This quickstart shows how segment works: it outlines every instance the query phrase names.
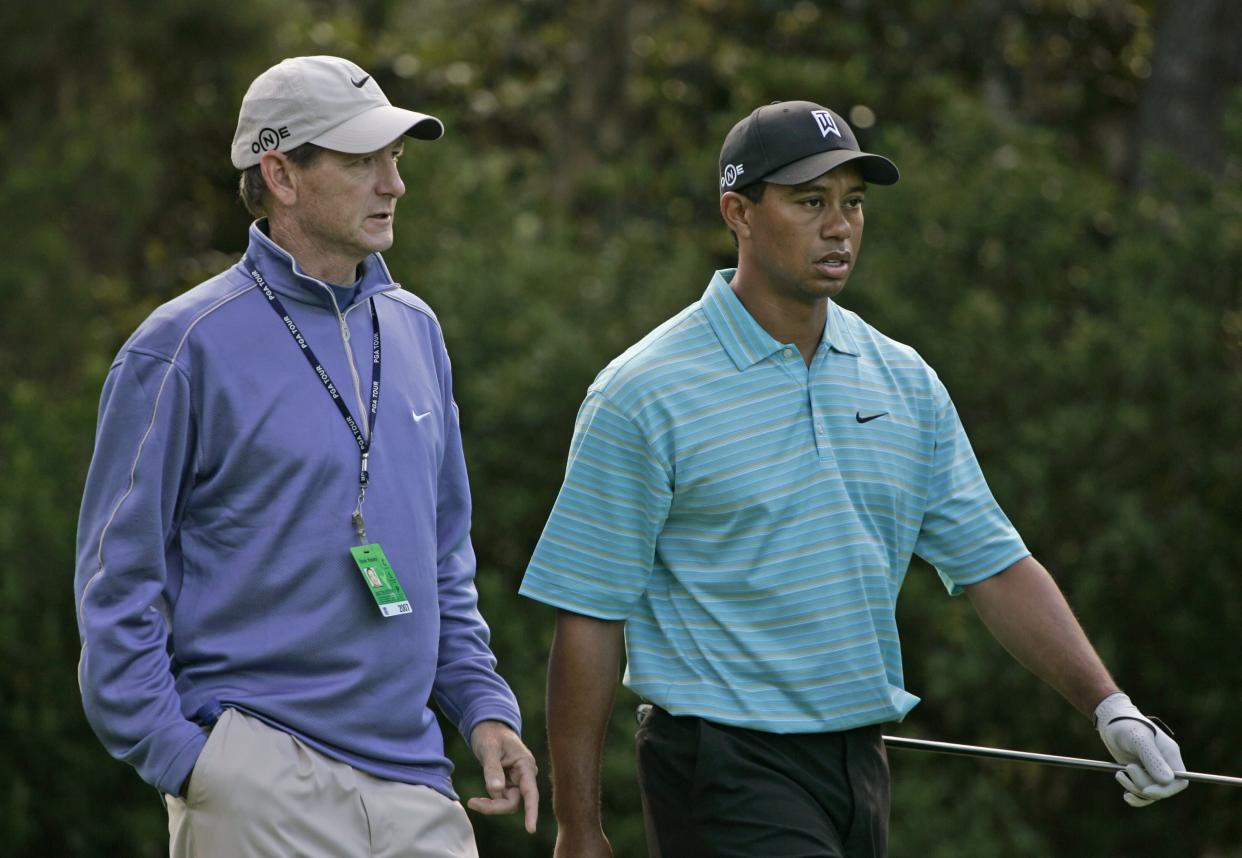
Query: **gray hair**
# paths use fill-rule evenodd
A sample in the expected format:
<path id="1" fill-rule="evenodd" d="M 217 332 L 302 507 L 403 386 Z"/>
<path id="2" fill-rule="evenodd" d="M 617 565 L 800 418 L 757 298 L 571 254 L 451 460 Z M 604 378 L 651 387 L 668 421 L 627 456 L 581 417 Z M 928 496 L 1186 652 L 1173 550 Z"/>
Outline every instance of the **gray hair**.
<path id="1" fill-rule="evenodd" d="M 266 197 L 268 189 L 261 171 L 261 165 L 257 164 L 241 171 L 239 185 L 239 196 L 248 211 L 256 218 L 266 216 Z M 306 143 L 292 149 L 285 153 L 292 162 L 301 167 L 310 166 L 325 149 L 312 143 Z"/>

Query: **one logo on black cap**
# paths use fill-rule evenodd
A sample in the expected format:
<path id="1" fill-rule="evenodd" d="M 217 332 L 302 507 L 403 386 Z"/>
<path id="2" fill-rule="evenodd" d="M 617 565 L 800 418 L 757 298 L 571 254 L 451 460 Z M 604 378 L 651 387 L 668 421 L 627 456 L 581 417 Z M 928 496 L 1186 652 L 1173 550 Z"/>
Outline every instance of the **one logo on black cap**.
<path id="1" fill-rule="evenodd" d="M 829 111 L 822 110 L 812 112 L 822 136 L 826 138 L 830 132 L 838 137 L 842 139 L 842 135 L 839 130 L 835 120 Z"/>
<path id="2" fill-rule="evenodd" d="M 251 145 L 252 153 L 257 154 L 278 148 L 281 140 L 289 137 L 290 133 L 287 126 L 283 126 L 278 129 L 269 128 L 265 128 L 261 130 L 255 142 Z"/>
<path id="3" fill-rule="evenodd" d="M 721 178 L 721 187 L 732 187 L 744 172 L 744 165 L 740 163 L 735 165 L 733 164 L 726 165 L 724 172 Z"/>

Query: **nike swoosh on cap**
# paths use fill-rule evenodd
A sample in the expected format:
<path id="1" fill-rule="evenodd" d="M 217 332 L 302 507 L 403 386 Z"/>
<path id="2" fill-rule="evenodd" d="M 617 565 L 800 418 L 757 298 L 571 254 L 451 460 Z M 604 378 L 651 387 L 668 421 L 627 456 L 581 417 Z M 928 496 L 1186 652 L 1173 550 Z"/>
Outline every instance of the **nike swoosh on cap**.
<path id="1" fill-rule="evenodd" d="M 351 82 L 354 86 L 358 88 L 362 88 L 370 78 L 370 75 L 366 75 L 360 80 L 354 80 L 351 76 Z"/>

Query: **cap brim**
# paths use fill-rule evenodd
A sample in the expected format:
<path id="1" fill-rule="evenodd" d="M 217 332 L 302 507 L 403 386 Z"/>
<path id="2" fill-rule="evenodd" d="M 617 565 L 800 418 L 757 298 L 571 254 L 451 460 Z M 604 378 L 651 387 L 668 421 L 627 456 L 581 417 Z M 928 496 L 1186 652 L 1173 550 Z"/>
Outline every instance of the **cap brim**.
<path id="1" fill-rule="evenodd" d="M 789 164 L 763 177 L 763 181 L 784 185 L 797 185 L 809 181 L 846 163 L 856 163 L 865 182 L 881 185 L 893 185 L 899 180 L 899 171 L 893 162 L 882 156 L 846 149 L 838 149 L 815 154 Z"/>
<path id="2" fill-rule="evenodd" d="M 375 107 L 349 119 L 308 142 L 335 151 L 351 154 L 361 154 L 375 151 L 405 135 L 424 140 L 435 140 L 443 136 L 443 125 L 440 120 L 432 116 L 388 105 Z"/>

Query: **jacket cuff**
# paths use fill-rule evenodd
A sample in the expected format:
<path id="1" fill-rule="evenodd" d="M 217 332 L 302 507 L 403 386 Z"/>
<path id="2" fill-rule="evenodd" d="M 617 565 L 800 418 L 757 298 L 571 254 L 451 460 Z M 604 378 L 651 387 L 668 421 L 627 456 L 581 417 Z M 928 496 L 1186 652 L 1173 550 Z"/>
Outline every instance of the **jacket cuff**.
<path id="1" fill-rule="evenodd" d="M 180 790 L 186 779 L 190 774 L 207 742 L 208 732 L 197 725 L 191 724 L 193 734 L 184 743 L 161 773 L 152 781 L 152 785 L 161 792 L 170 795 L 180 797 Z"/>
<path id="2" fill-rule="evenodd" d="M 496 721 L 506 724 L 520 736 L 522 724 L 520 713 L 515 705 L 510 705 L 497 701 L 491 701 L 470 708 L 463 716 L 458 727 L 464 739 L 469 745 L 474 728 L 482 721 Z"/>

